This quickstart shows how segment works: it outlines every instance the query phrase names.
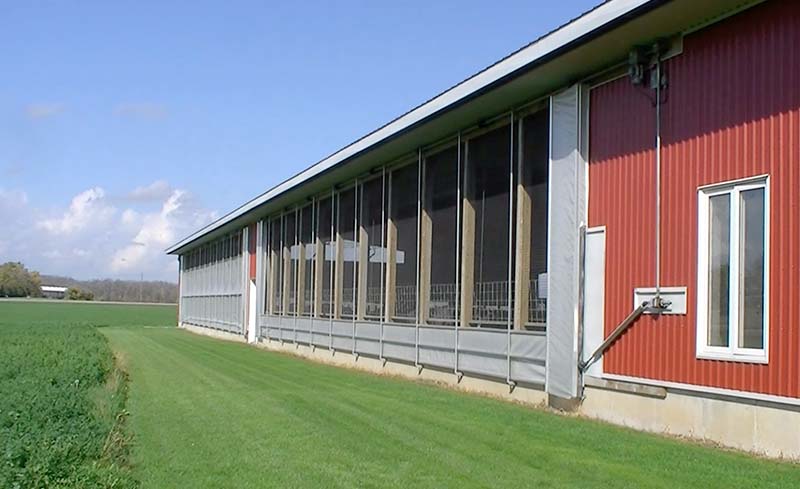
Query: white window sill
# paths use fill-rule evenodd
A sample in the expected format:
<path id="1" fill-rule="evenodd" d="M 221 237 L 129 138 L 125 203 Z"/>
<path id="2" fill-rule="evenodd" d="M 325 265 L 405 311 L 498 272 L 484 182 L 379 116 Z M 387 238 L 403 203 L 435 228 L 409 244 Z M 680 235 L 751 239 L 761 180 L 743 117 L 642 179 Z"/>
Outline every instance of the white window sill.
<path id="1" fill-rule="evenodd" d="M 769 363 L 767 353 L 757 354 L 750 354 L 746 353 L 736 354 L 728 352 L 706 352 L 698 352 L 696 356 L 697 359 L 710 360 L 724 361 L 744 363 L 767 364 Z"/>

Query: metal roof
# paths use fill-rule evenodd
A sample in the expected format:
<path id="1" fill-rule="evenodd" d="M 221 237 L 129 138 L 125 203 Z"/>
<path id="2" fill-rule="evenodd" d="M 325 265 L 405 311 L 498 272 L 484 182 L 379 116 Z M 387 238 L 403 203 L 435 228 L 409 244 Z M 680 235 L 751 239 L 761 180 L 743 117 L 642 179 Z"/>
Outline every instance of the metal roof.
<path id="1" fill-rule="evenodd" d="M 703 2 L 683 0 L 608 0 L 589 11 L 431 99 L 283 182 L 178 242 L 165 251 L 169 254 L 177 254 L 222 232 L 245 216 L 310 181 L 361 156 L 374 151 L 399 136 L 434 120 L 477 97 L 509 82 L 533 67 L 562 58 L 573 50 L 595 38 L 666 3 L 680 4 L 667 15 L 661 15 L 661 21 L 667 18 L 674 23 L 679 20 L 686 29 L 687 18 L 698 22 L 703 20 L 702 16 L 719 15 L 720 11 L 732 8 L 730 0 L 710 0 Z M 626 53 L 630 46 L 617 46 L 613 45 L 603 45 L 603 54 L 614 60 Z M 563 63 L 572 64 L 581 63 L 590 64 L 585 57 L 568 59 Z M 651 35 L 646 26 L 639 26 L 636 35 L 640 36 Z"/>

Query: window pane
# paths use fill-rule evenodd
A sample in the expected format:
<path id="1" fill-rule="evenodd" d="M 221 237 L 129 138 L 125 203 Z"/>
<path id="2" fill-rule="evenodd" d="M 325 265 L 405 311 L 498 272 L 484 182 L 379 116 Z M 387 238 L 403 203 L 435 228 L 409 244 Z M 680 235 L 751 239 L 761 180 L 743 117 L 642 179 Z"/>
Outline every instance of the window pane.
<path id="1" fill-rule="evenodd" d="M 298 259 L 298 278 L 301 282 L 299 288 L 301 292 L 301 306 L 300 310 L 303 315 L 310 315 L 312 310 L 313 302 L 312 292 L 313 290 L 315 247 L 313 241 L 312 223 L 313 209 L 313 205 L 309 205 L 300 210 L 300 228 L 298 234 L 301 245 L 299 246 L 298 251 L 301 255 Z"/>
<path id="2" fill-rule="evenodd" d="M 269 313 L 269 306 L 270 288 L 271 286 L 269 277 L 271 272 L 270 259 L 270 224 L 269 220 L 264 220 L 262 223 L 262 248 L 263 278 L 263 292 L 264 296 L 263 313 Z M 230 250 L 230 243 L 228 243 L 228 247 Z"/>
<path id="3" fill-rule="evenodd" d="M 393 317 L 399 319 L 412 319 L 416 318 L 417 298 L 417 251 L 418 201 L 418 165 L 416 163 L 393 171 L 391 175 L 391 189 L 390 218 L 396 234 L 395 269 L 395 286 L 394 309 Z"/>
<path id="4" fill-rule="evenodd" d="M 356 192 L 355 187 L 342 192 L 339 196 L 338 230 L 342 240 L 343 263 L 342 268 L 342 293 L 340 313 L 342 317 L 351 317 L 355 314 L 356 282 L 357 264 L 356 235 L 355 231 L 356 227 L 355 219 L 356 215 Z"/>
<path id="5" fill-rule="evenodd" d="M 271 221 L 271 237 L 270 244 L 272 284 L 272 314 L 279 314 L 282 310 L 283 267 L 282 252 L 282 218 L 278 217 Z"/>
<path id="6" fill-rule="evenodd" d="M 317 208 L 317 238 L 322 243 L 324 252 L 324 258 L 322 268 L 322 278 L 319 291 L 321 290 L 320 297 L 321 309 L 319 313 L 321 317 L 330 317 L 333 305 L 333 296 L 332 292 L 333 286 L 333 280 L 334 260 L 335 254 L 332 231 L 333 215 L 333 206 L 334 200 L 330 197 L 320 201 Z"/>
<path id="7" fill-rule="evenodd" d="M 363 228 L 366 234 L 368 248 L 367 253 L 366 280 L 367 286 L 365 318 L 380 319 L 383 315 L 383 288 L 384 266 L 386 254 L 383 239 L 384 230 L 382 225 L 383 209 L 383 178 L 379 177 L 364 183 L 362 187 L 361 215 Z"/>
<path id="8" fill-rule="evenodd" d="M 524 119 L 522 123 L 522 182 L 525 193 L 522 197 L 530 201 L 524 204 L 530 205 L 529 240 L 529 275 L 523 278 L 528 279 L 527 296 L 527 324 L 538 327 L 544 327 L 546 322 L 547 288 L 547 239 L 549 140 L 549 110 L 542 110 Z M 525 300 L 523 296 L 518 300 Z M 521 235 L 519 239 L 525 239 Z"/>
<path id="9" fill-rule="evenodd" d="M 467 198 L 474 217 L 474 253 L 472 317 L 474 325 L 506 327 L 509 314 L 510 286 L 508 278 L 509 268 L 509 216 L 510 126 L 503 126 L 469 141 L 467 153 Z M 464 219 L 469 219 L 469 213 L 464 211 Z"/>
<path id="10" fill-rule="evenodd" d="M 458 191 L 458 147 L 454 146 L 425 158 L 425 208 L 429 217 L 431 233 L 430 244 L 430 285 L 428 317 L 431 322 L 439 322 L 452 323 L 455 319 L 457 295 L 456 280 L 456 240 Z"/>
<path id="11" fill-rule="evenodd" d="M 709 302 L 708 345 L 725 347 L 729 345 L 728 329 L 729 325 L 729 293 L 730 239 L 730 194 L 709 197 L 709 292 L 708 296 Z"/>
<path id="12" fill-rule="evenodd" d="M 297 254 L 296 237 L 297 220 L 296 212 L 289 212 L 284 217 L 284 236 L 283 243 L 285 272 L 284 281 L 284 305 L 285 307 L 284 314 L 292 316 L 296 315 L 296 301 L 297 291 L 296 286 L 297 282 L 296 278 L 297 274 Z"/>
<path id="13" fill-rule="evenodd" d="M 750 348 L 760 349 L 764 347 L 764 280 L 765 212 L 764 189 L 741 191 L 740 214 L 740 307 L 740 316 L 739 347 Z"/>

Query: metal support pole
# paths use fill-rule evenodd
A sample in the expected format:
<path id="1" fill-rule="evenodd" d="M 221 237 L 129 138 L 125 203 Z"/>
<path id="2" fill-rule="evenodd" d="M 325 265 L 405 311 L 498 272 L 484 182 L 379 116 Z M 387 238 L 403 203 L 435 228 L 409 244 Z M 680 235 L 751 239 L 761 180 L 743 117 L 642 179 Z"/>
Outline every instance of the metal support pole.
<path id="1" fill-rule="evenodd" d="M 358 354 L 356 351 L 356 320 L 358 312 L 357 309 L 357 295 L 358 269 L 360 264 L 359 259 L 360 234 L 359 225 L 359 217 L 361 213 L 361 205 L 362 199 L 359 198 L 363 190 L 362 186 L 356 178 L 354 190 L 353 241 L 353 273 L 352 296 L 352 354 L 357 360 Z"/>
<path id="2" fill-rule="evenodd" d="M 280 298 L 281 309 L 279 319 L 279 339 L 282 346 L 284 344 L 283 331 L 283 317 L 286 313 L 284 305 L 285 301 L 282 299 L 287 292 L 284 287 L 285 281 L 284 275 L 286 266 L 284 265 L 285 255 L 285 248 L 284 239 L 285 233 L 284 226 L 285 216 L 282 212 L 280 219 L 280 276 L 281 291 Z"/>
<path id="3" fill-rule="evenodd" d="M 421 265 L 420 254 L 421 228 L 421 214 L 423 193 L 424 189 L 423 170 L 424 162 L 422 158 L 422 150 L 418 147 L 418 190 L 417 213 L 418 220 L 417 225 L 417 241 L 416 245 L 417 263 L 416 286 L 417 300 L 415 328 L 415 366 L 420 374 L 423 368 L 419 361 L 419 331 L 420 321 L 423 314 L 420 308 L 420 293 L 421 295 L 420 284 Z"/>
<path id="4" fill-rule="evenodd" d="M 459 369 L 459 331 L 461 326 L 461 322 L 460 306 L 461 302 L 460 293 L 460 286 L 461 234 L 462 219 L 461 212 L 462 188 L 462 149 L 461 132 L 459 131 L 457 137 L 457 203 L 456 207 L 457 213 L 457 220 L 455 230 L 455 241 L 456 245 L 455 264 L 456 275 L 455 282 L 456 291 L 455 296 L 454 340 L 454 373 L 457 377 L 457 382 L 460 382 L 463 377 L 463 373 Z"/>
<path id="5" fill-rule="evenodd" d="M 318 252 L 316 243 L 317 241 L 317 214 L 316 197 L 313 197 L 311 205 L 311 242 L 315 251 L 312 260 L 308 260 L 312 263 L 311 273 L 310 274 L 312 278 L 310 283 L 311 291 L 311 300 L 309 308 L 310 312 L 310 343 L 313 352 L 316 348 L 314 340 L 314 327 L 316 311 L 315 312 L 316 296 L 316 264 L 318 263 L 316 253 Z"/>
<path id="6" fill-rule="evenodd" d="M 246 226 L 244 232 L 240 253 L 241 271 L 239 278 L 240 290 L 242 294 L 242 304 L 240 309 L 241 313 L 240 329 L 239 334 L 246 334 L 249 309 L 248 301 L 249 289 L 249 253 L 250 227 Z"/>
<path id="7" fill-rule="evenodd" d="M 300 302 L 299 299 L 299 287 L 300 281 L 298 276 L 299 270 L 299 260 L 300 254 L 298 249 L 298 260 L 294 260 L 292 256 L 292 248 L 289 249 L 289 260 L 293 270 L 294 282 L 292 286 L 295 292 L 293 310 L 294 308 L 293 321 L 293 342 L 298 349 L 297 326 L 298 306 Z M 299 207 L 294 210 L 295 220 L 295 224 L 294 229 L 295 233 L 294 248 L 297 249 L 299 238 L 299 234 L 301 223 L 299 218 L 300 214 L 300 210 Z"/>
<path id="8" fill-rule="evenodd" d="M 330 242 L 332 250 L 331 257 L 330 275 L 329 286 L 330 286 L 329 293 L 329 349 L 332 356 L 336 353 L 333 346 L 333 334 L 332 330 L 334 313 L 333 308 L 334 303 L 333 299 L 334 289 L 334 275 L 339 272 L 334 267 L 335 263 L 333 249 L 333 241 L 335 234 L 336 215 L 338 196 L 335 189 L 333 189 L 331 195 L 331 225 Z M 327 245 L 326 245 L 324 253 L 327 253 Z"/>
<path id="9" fill-rule="evenodd" d="M 661 308 L 661 81 L 661 56 L 660 47 L 656 43 L 656 67 L 655 71 L 656 75 L 656 119 L 655 123 L 656 135 L 656 153 L 655 157 L 656 161 L 656 177 L 655 232 L 655 277 L 656 287 L 654 302 L 653 306 Z"/>
<path id="10" fill-rule="evenodd" d="M 385 296 L 383 288 L 385 287 L 385 272 L 388 256 L 388 247 L 386 241 L 386 208 L 387 204 L 386 193 L 386 167 L 383 165 L 381 179 L 382 179 L 381 200 L 382 205 L 381 212 L 381 277 L 380 282 L 381 286 L 380 301 L 379 343 L 379 358 L 385 366 L 386 360 L 383 355 L 383 341 L 385 317 L 387 313 L 385 309 Z"/>
<path id="11" fill-rule="evenodd" d="M 515 388 L 516 382 L 511 379 L 511 333 L 513 316 L 512 297 L 513 264 L 514 220 L 514 197 L 515 193 L 514 166 L 514 112 L 510 114 L 510 129 L 509 184 L 509 200 L 508 223 L 508 267 L 507 300 L 507 371 L 506 382 L 509 386 L 510 393 Z"/>

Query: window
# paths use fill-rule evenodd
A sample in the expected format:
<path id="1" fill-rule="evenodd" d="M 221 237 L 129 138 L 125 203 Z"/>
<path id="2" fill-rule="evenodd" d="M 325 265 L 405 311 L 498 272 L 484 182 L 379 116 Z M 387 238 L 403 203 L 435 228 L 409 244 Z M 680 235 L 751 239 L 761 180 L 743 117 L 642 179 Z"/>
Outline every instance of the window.
<path id="1" fill-rule="evenodd" d="M 270 260 L 272 248 L 271 247 L 272 242 L 270 238 L 270 233 L 271 225 L 269 219 L 265 219 L 262 223 L 261 230 L 261 243 L 263 243 L 263 247 L 262 262 L 264 266 L 263 274 L 264 278 L 263 292 L 264 296 L 264 304 L 262 313 L 269 314 L 269 301 L 272 284 L 270 281 L 270 276 L 272 272 L 272 265 Z M 230 247 L 230 242 L 227 246 Z"/>
<path id="2" fill-rule="evenodd" d="M 319 261 L 321 265 L 319 270 L 315 270 L 317 277 L 315 299 L 317 303 L 316 316 L 321 317 L 330 317 L 333 309 L 334 267 L 335 246 L 334 239 L 335 235 L 334 226 L 334 198 L 330 196 L 318 201 L 316 222 L 317 232 L 317 246 L 320 251 Z"/>
<path id="3" fill-rule="evenodd" d="M 459 151 L 456 145 L 424 158 L 424 201 L 421 228 L 421 254 L 422 258 L 421 271 L 421 290 L 422 298 L 427 301 L 427 310 L 422 311 L 422 322 L 441 324 L 453 324 L 456 320 L 456 311 L 458 298 L 457 277 L 457 254 L 456 241 L 458 229 Z"/>
<path id="4" fill-rule="evenodd" d="M 298 231 L 299 241 L 299 245 L 296 250 L 297 256 L 293 256 L 293 260 L 297 261 L 298 299 L 298 310 L 301 315 L 306 316 L 311 316 L 314 298 L 313 295 L 313 288 L 315 257 L 316 247 L 314 243 L 314 206 L 311 204 L 302 208 L 299 212 L 299 227 Z"/>
<path id="5" fill-rule="evenodd" d="M 297 312 L 297 242 L 297 211 L 290 211 L 283 215 L 283 254 L 284 258 L 283 289 L 283 314 L 286 316 L 295 316 Z"/>
<path id="6" fill-rule="evenodd" d="M 363 276 L 361 283 L 360 295 L 358 303 L 358 319 L 380 320 L 383 316 L 384 288 L 384 265 L 386 258 L 384 239 L 384 180 L 381 176 L 367 181 L 361 185 L 360 212 L 361 234 L 358 240 L 358 250 L 360 266 L 359 271 Z"/>
<path id="7" fill-rule="evenodd" d="M 518 126 L 520 137 L 519 157 L 520 161 L 519 172 L 522 188 L 518 195 L 518 215 L 527 216 L 517 223 L 518 240 L 524 240 L 517 259 L 522 260 L 521 266 L 517 268 L 519 275 L 515 278 L 518 282 L 516 299 L 519 303 L 519 326 L 542 329 L 546 325 L 547 285 L 547 240 L 549 141 L 549 110 L 541 110 L 521 119 Z"/>
<path id="8" fill-rule="evenodd" d="M 401 321 L 415 320 L 417 308 L 417 247 L 418 225 L 418 191 L 419 165 L 415 163 L 392 171 L 390 175 L 389 217 L 387 228 L 387 246 L 390 257 L 387 273 L 389 290 L 387 306 L 389 310 L 390 320 Z"/>
<path id="9" fill-rule="evenodd" d="M 768 180 L 765 177 L 702 188 L 699 193 L 698 322 L 698 357 L 760 362 L 767 362 L 768 326 L 768 281 L 769 201 Z"/>
<path id="10" fill-rule="evenodd" d="M 358 271 L 357 260 L 357 242 L 356 229 L 358 228 L 357 215 L 358 204 L 356 187 L 352 187 L 338 194 L 339 199 L 338 208 L 338 239 L 337 264 L 341 264 L 341 270 L 337 270 L 341 286 L 336 292 L 341 294 L 339 298 L 339 317 L 348 319 L 352 319 L 355 315 L 356 311 L 355 303 L 357 295 L 357 275 Z"/>
<path id="11" fill-rule="evenodd" d="M 282 300 L 283 278 L 284 268 L 282 262 L 282 254 L 283 218 L 279 216 L 274 218 L 270 222 L 270 242 L 269 246 L 270 252 L 269 284 L 268 288 L 271 292 L 269 304 L 269 310 L 270 314 L 281 314 L 282 310 Z"/>
<path id="12" fill-rule="evenodd" d="M 471 310 L 466 310 L 465 320 L 474 325 L 485 327 L 506 327 L 509 319 L 509 308 L 511 297 L 511 289 L 509 279 L 509 223 L 510 207 L 511 127 L 506 125 L 469 140 L 467 144 L 466 183 L 466 199 L 462 216 L 465 224 L 463 232 L 465 260 L 472 254 L 472 263 L 463 263 L 464 277 L 470 283 L 465 283 L 461 294 L 472 294 Z"/>

